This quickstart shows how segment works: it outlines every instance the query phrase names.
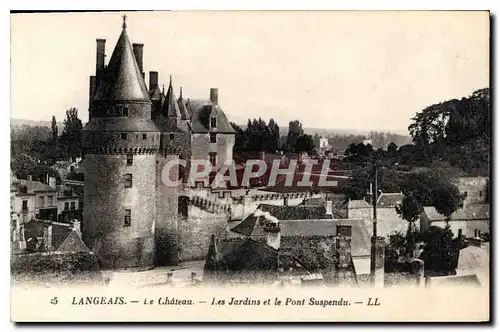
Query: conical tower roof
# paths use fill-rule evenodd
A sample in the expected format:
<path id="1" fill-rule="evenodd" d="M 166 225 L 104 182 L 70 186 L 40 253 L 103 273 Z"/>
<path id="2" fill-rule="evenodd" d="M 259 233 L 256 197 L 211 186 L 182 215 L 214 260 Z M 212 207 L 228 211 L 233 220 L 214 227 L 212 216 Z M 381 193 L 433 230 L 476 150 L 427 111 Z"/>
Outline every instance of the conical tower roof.
<path id="1" fill-rule="evenodd" d="M 93 101 L 150 101 L 145 83 L 136 60 L 127 32 L 125 20 L 122 27 L 123 28 L 103 77 L 99 82 Z"/>
<path id="2" fill-rule="evenodd" d="M 170 75 L 170 82 L 162 109 L 162 113 L 167 117 L 174 118 L 180 118 L 181 114 L 179 108 L 175 95 L 172 84 L 172 78 Z"/>
<path id="3" fill-rule="evenodd" d="M 189 118 L 188 111 L 186 106 L 186 102 L 184 101 L 182 91 L 182 87 L 180 87 L 180 95 L 178 100 L 177 101 L 179 108 L 182 120 L 188 120 Z"/>

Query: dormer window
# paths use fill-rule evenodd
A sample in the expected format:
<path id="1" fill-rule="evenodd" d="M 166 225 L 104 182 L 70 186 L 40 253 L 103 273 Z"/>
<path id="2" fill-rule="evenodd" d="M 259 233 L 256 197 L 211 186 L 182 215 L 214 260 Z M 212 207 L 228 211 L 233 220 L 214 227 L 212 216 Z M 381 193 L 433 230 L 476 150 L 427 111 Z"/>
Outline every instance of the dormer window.
<path id="1" fill-rule="evenodd" d="M 129 115 L 129 111 L 128 107 L 123 107 L 122 112 L 122 116 L 124 117 L 128 117 Z"/>
<path id="2" fill-rule="evenodd" d="M 217 124 L 217 120 L 216 117 L 211 117 L 210 120 L 210 127 L 212 128 L 216 128 Z"/>

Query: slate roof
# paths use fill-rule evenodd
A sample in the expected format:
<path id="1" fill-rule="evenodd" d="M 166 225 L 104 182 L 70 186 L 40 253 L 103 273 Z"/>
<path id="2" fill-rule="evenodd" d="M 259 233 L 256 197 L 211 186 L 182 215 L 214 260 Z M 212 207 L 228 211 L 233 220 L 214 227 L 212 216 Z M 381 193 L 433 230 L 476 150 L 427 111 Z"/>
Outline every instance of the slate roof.
<path id="1" fill-rule="evenodd" d="M 37 181 L 20 180 L 18 183 L 13 184 L 17 189 L 18 194 L 31 194 L 39 192 L 55 192 L 58 190 L 57 189 L 49 186 L 41 182 Z M 12 186 L 11 189 L 12 191 Z"/>
<path id="2" fill-rule="evenodd" d="M 320 219 L 325 218 L 326 210 L 324 206 L 307 206 L 303 205 L 289 206 L 281 206 L 266 204 L 261 204 L 256 208 L 269 213 L 274 217 L 281 221 L 284 220 L 311 219 Z M 238 225 L 230 230 L 233 232 L 248 236 L 252 235 L 257 222 L 257 216 L 256 218 L 253 213 L 248 216 Z"/>
<path id="3" fill-rule="evenodd" d="M 121 33 L 104 74 L 97 87 L 93 100 L 98 101 L 135 101 L 150 102 L 150 100 L 146 85 L 139 68 L 126 29 L 125 24 Z"/>
<path id="4" fill-rule="evenodd" d="M 205 264 L 204 275 L 209 277 L 214 270 L 219 269 L 234 271 L 247 271 L 276 270 L 278 266 L 278 251 L 268 246 L 264 243 L 248 238 L 219 241 L 212 237 Z"/>
<path id="5" fill-rule="evenodd" d="M 172 82 L 172 78 L 170 75 L 170 81 L 168 89 L 166 95 L 165 100 L 162 106 L 162 114 L 167 117 L 180 118 L 181 118 L 181 115 L 178 103 L 173 89 Z"/>
<path id="6" fill-rule="evenodd" d="M 236 134 L 225 114 L 222 109 L 219 105 L 214 105 L 211 101 L 207 100 L 194 100 L 190 99 L 187 103 L 187 109 L 191 115 L 192 129 L 193 133 L 208 133 L 209 131 L 210 120 L 209 120 L 211 112 L 215 113 L 217 118 L 216 129 L 217 127 L 217 132 L 227 134 Z"/>
<path id="7" fill-rule="evenodd" d="M 182 86 L 180 89 L 180 95 L 178 100 L 177 101 L 181 115 L 181 119 L 186 120 L 191 119 L 191 115 L 186 105 L 188 103 L 183 99 L 182 92 Z"/>
<path id="8" fill-rule="evenodd" d="M 398 204 L 400 204 L 405 197 L 405 195 L 401 193 L 382 193 L 378 198 L 377 203 L 377 207 L 384 208 L 393 208 Z"/>
<path id="9" fill-rule="evenodd" d="M 363 199 L 359 200 L 349 200 L 348 205 L 348 209 L 352 209 L 367 208 L 371 208 L 372 206 L 367 202 Z"/>
<path id="10" fill-rule="evenodd" d="M 44 234 L 44 229 L 48 225 L 52 225 L 52 248 L 56 250 L 56 249 L 60 247 L 72 231 L 72 225 L 66 225 L 58 223 L 47 223 L 43 221 L 35 221 L 37 220 L 25 223 L 25 238 L 27 242 L 31 242 L 27 240 L 29 240 L 31 237 L 33 242 L 37 238 L 43 238 Z"/>
<path id="11" fill-rule="evenodd" d="M 64 241 L 57 247 L 56 251 L 67 252 L 84 252 L 88 253 L 92 252 L 90 250 L 85 244 L 81 238 L 75 230 L 72 230 L 68 235 Z"/>
<path id="12" fill-rule="evenodd" d="M 71 187 L 66 185 L 58 185 L 57 188 L 58 194 L 58 198 L 71 198 L 80 197 L 80 194 L 75 190 Z"/>
<path id="13" fill-rule="evenodd" d="M 353 257 L 370 255 L 370 236 L 362 219 L 315 219 L 313 220 L 280 220 L 281 236 L 286 237 L 299 236 L 303 237 L 318 236 L 333 236 L 337 235 L 337 226 L 351 226 L 351 253 Z M 263 228 L 259 226 L 254 229 L 251 235 L 253 237 L 261 237 L 265 236 L 265 232 Z"/>
<path id="14" fill-rule="evenodd" d="M 472 204 L 458 210 L 451 215 L 451 220 L 485 220 L 490 219 L 490 204 Z M 438 212 L 434 207 L 424 207 L 424 213 L 426 214 L 430 221 L 444 221 L 445 217 Z"/>

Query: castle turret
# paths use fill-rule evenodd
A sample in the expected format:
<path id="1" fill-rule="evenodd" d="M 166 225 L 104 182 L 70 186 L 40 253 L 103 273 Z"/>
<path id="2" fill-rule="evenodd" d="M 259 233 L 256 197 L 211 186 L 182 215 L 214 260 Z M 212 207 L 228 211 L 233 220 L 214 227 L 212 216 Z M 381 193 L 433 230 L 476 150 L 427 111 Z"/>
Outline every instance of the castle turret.
<path id="1" fill-rule="evenodd" d="M 154 120 L 161 133 L 160 152 L 157 157 L 157 188 L 156 211 L 156 263 L 159 265 L 176 264 L 179 258 L 180 240 L 180 231 L 178 215 L 179 193 L 179 187 L 166 185 L 162 178 L 167 173 L 170 180 L 181 180 L 181 173 L 178 167 L 168 168 L 168 172 L 165 172 L 165 166 L 171 162 L 176 162 L 180 158 L 185 159 L 189 158 L 190 142 L 190 134 L 186 119 L 182 120 L 179 108 L 174 92 L 172 81 L 171 75 L 170 80 L 160 113 Z"/>
<path id="2" fill-rule="evenodd" d="M 84 213 L 82 225 L 83 242 L 98 256 L 102 269 L 149 268 L 153 266 L 155 250 L 155 226 L 156 158 L 160 145 L 160 134 L 158 128 L 151 119 L 151 102 L 137 58 L 142 58 L 142 50 L 134 52 L 128 36 L 124 17 L 123 28 L 107 67 L 103 68 L 100 56 L 97 68 L 103 72 L 97 75 L 95 92 L 91 101 L 92 116 L 83 131 L 82 143 L 85 157 L 85 170 Z"/>

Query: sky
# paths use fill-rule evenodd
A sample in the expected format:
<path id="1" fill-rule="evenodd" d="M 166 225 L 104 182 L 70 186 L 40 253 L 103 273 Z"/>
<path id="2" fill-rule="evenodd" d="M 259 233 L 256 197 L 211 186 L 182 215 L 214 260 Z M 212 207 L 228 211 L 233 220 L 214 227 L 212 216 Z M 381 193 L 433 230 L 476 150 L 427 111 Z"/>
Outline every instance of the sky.
<path id="1" fill-rule="evenodd" d="M 168 78 L 171 74 L 176 92 L 182 85 L 184 98 L 208 99 L 210 88 L 219 88 L 219 102 L 230 121 L 242 124 L 249 118 L 275 119 L 280 126 L 287 126 L 289 121 L 299 119 L 304 127 L 387 131 L 405 133 L 415 113 L 438 102 L 470 95 L 473 91 L 489 86 L 489 17 L 487 12 L 425 12 L 337 12 L 333 11 L 275 12 L 206 12 L 201 11 L 159 12 L 63 13 L 11 14 L 11 118 L 38 120 L 50 120 L 53 114 L 59 122 L 64 119 L 66 109 L 76 106 L 83 121 L 88 121 L 88 90 L 89 76 L 95 73 L 95 39 L 106 38 L 106 53 L 108 62 L 121 31 L 122 15 L 127 14 L 128 33 L 132 43 L 144 43 L 144 68 L 147 83 L 149 70 L 159 71 L 159 83 L 168 86 Z"/>

